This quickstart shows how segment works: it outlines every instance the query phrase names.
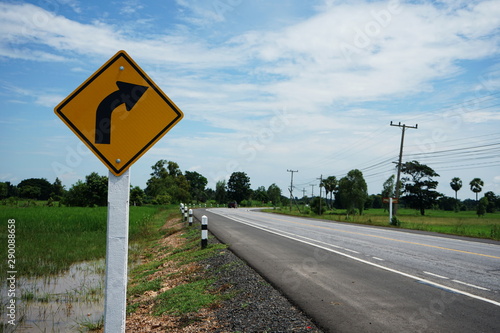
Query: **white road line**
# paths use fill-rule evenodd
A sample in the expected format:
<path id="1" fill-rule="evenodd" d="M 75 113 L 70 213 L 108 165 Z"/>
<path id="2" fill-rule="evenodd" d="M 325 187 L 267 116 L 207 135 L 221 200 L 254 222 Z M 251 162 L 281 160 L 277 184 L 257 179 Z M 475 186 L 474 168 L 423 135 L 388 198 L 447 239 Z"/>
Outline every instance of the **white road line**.
<path id="1" fill-rule="evenodd" d="M 433 286 L 479 300 L 498 306 L 500 306 L 500 302 L 499 302 L 486 298 L 463 291 L 437 283 L 429 280 L 423 279 L 417 276 L 400 271 L 361 259 L 350 255 L 343 252 L 337 251 L 302 239 L 296 238 L 301 236 L 295 235 L 296 237 L 285 235 L 283 231 L 274 231 L 262 226 L 258 226 L 242 219 L 226 216 L 233 220 L 261 230 L 303 243 L 312 246 L 334 253 L 338 254 L 357 261 L 394 273 L 419 281 L 420 281 Z M 217 214 L 215 211 L 211 213 Z M 479 288 L 483 288 L 475 286 L 473 287 Z"/>
<path id="2" fill-rule="evenodd" d="M 344 249 L 344 250 L 350 252 L 358 254 L 360 253 L 357 251 L 345 248 Z"/>
<path id="3" fill-rule="evenodd" d="M 423 271 L 423 273 L 429 275 L 443 279 L 450 279 L 447 277 L 443 276 L 429 272 Z"/>
<path id="4" fill-rule="evenodd" d="M 384 261 L 384 259 L 376 257 L 371 257 L 374 259 L 380 261 Z"/>
<path id="5" fill-rule="evenodd" d="M 471 284 L 457 280 L 451 280 L 454 282 L 465 285 L 471 287 L 476 288 L 482 290 L 489 291 L 491 290 L 483 287 L 482 287 Z"/>

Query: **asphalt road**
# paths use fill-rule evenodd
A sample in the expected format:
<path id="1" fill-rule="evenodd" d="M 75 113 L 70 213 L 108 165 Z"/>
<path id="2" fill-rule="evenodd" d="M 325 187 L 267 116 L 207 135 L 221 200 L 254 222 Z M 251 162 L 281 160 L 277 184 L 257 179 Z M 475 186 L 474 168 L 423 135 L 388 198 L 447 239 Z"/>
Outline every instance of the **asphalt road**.
<path id="1" fill-rule="evenodd" d="M 207 215 L 209 219 L 209 230 L 241 257 L 310 316 L 326 331 L 335 332 L 500 332 L 500 243 L 398 230 L 300 218 L 258 212 L 253 210 L 220 208 L 222 209 L 195 210 L 195 216 Z"/>

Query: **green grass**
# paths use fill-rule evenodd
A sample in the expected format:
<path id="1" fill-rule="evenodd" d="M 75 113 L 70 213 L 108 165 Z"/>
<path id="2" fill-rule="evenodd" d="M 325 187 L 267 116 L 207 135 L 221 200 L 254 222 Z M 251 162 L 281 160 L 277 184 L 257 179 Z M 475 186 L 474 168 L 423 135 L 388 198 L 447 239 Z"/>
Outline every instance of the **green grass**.
<path id="1" fill-rule="evenodd" d="M 161 289 L 163 278 L 159 278 L 149 281 L 145 281 L 128 288 L 127 293 L 129 295 L 138 295 L 142 294 L 147 291 L 157 291 Z"/>
<path id="2" fill-rule="evenodd" d="M 15 219 L 16 260 L 15 267 L 19 276 L 42 276 L 56 274 L 68 269 L 71 264 L 82 261 L 93 260 L 105 257 L 106 241 L 107 207 L 86 208 L 76 207 L 52 207 L 42 206 L 18 207 L 0 206 L 0 226 L 3 230 L 0 234 L 0 253 L 3 259 L 7 257 L 7 220 Z M 173 209 L 161 212 L 157 206 L 144 206 L 140 207 L 130 207 L 129 230 L 129 242 L 143 241 L 155 238 L 159 233 L 158 229 L 165 221 L 166 217 Z M 2 264 L 1 272 L 5 272 L 4 266 L 6 262 Z"/>
<path id="3" fill-rule="evenodd" d="M 195 312 L 210 305 L 219 299 L 219 295 L 214 293 L 210 293 L 209 288 L 211 284 L 216 280 L 213 279 L 204 279 L 180 285 L 161 294 L 156 298 L 154 307 L 153 308 L 153 314 L 159 316 L 165 313 L 176 315 L 180 315 L 192 312 Z"/>
<path id="4" fill-rule="evenodd" d="M 475 211 L 463 211 L 459 212 L 435 210 L 426 210 L 425 216 L 421 216 L 420 212 L 410 209 L 399 209 L 397 217 L 401 222 L 400 228 L 428 231 L 463 236 L 489 239 L 500 240 L 500 213 L 488 213 L 483 217 L 478 217 Z M 304 217 L 317 218 L 337 221 L 380 226 L 389 226 L 388 212 L 383 209 L 373 209 L 365 210 L 363 215 L 347 216 L 345 210 L 337 210 L 326 212 L 322 217 L 312 213 L 306 214 L 301 214 L 296 210 L 289 211 L 287 207 L 280 210 L 265 210 L 271 212 Z"/>
<path id="5" fill-rule="evenodd" d="M 86 318 L 80 321 L 77 321 L 78 327 L 76 328 L 78 332 L 83 332 L 96 331 L 101 330 L 104 326 L 104 316 L 101 317 L 101 318 L 96 321 L 93 321 Z"/>
<path id="6" fill-rule="evenodd" d="M 182 225 L 182 235 L 186 240 L 185 244 L 176 248 L 169 249 L 169 253 L 163 261 L 155 260 L 138 266 L 130 273 L 130 281 L 128 290 L 129 296 L 139 296 L 148 291 L 157 291 L 161 289 L 162 281 L 171 278 L 183 277 L 185 282 L 156 296 L 153 300 L 145 302 L 153 302 L 152 314 L 158 316 L 165 314 L 179 316 L 198 311 L 222 300 L 233 296 L 229 293 L 222 293 L 213 289 L 212 285 L 215 280 L 210 271 L 203 271 L 196 267 L 186 266 L 192 263 L 196 263 L 207 258 L 220 255 L 222 249 L 226 249 L 228 245 L 220 244 L 210 244 L 206 249 L 201 249 L 199 228 Z M 158 271 L 161 264 L 168 260 L 179 267 L 178 271 L 169 274 L 165 274 L 155 279 L 150 279 L 150 275 Z M 141 303 L 133 301 L 134 297 L 130 297 L 126 312 L 131 313 L 136 311 Z M 157 244 L 151 252 L 155 252 L 164 247 Z"/>

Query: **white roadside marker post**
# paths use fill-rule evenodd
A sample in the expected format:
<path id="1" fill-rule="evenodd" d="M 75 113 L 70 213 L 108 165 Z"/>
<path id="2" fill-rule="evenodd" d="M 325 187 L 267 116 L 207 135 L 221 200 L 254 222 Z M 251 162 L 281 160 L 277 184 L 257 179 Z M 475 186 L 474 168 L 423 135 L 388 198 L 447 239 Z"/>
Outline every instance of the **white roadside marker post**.
<path id="1" fill-rule="evenodd" d="M 393 200 L 392 195 L 389 199 L 389 224 L 392 224 L 393 206 Z"/>
<path id="2" fill-rule="evenodd" d="M 201 248 L 203 249 L 207 247 L 208 243 L 208 220 L 207 216 L 203 215 L 202 217 L 201 234 Z"/>
<path id="3" fill-rule="evenodd" d="M 192 226 L 193 222 L 193 210 L 191 209 L 190 208 L 188 212 L 189 214 L 189 226 Z"/>
<path id="4" fill-rule="evenodd" d="M 110 333 L 125 332 L 126 310 L 127 273 L 128 251 L 129 198 L 130 184 L 130 168 L 120 176 L 116 176 L 109 172 L 108 191 L 107 239 L 106 252 L 106 278 L 104 324 L 104 331 Z"/>

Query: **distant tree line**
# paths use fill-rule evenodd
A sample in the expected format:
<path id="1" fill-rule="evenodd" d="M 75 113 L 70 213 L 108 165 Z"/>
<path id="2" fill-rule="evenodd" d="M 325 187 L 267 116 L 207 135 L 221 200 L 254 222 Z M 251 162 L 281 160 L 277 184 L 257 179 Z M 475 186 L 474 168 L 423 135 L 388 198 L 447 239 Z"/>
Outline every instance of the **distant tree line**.
<path id="1" fill-rule="evenodd" d="M 257 204 L 279 206 L 289 204 L 289 198 L 284 196 L 281 189 L 275 184 L 271 184 L 268 188 L 261 186 L 252 191 L 250 177 L 244 172 L 233 172 L 227 181 L 223 180 L 217 182 L 215 189 L 207 188 L 207 178 L 195 171 L 182 171 L 175 161 L 160 160 L 154 164 L 145 189 L 135 186 L 130 189 L 130 205 L 156 204 L 161 205 L 176 203 L 211 203 L 225 205 L 229 202 L 236 202 L 240 205 L 249 206 L 253 203 Z M 476 210 L 479 216 L 500 210 L 500 197 L 491 192 L 486 192 L 482 198 L 477 198 L 485 183 L 479 178 L 475 178 L 469 182 L 470 190 L 476 195 L 476 200 L 468 199 L 462 201 L 458 199 L 458 193 L 463 186 L 462 180 L 456 176 L 451 180 L 450 186 L 455 192 L 455 197 L 448 197 L 436 191 L 438 184 L 434 177 L 440 177 L 432 168 L 417 161 L 413 161 L 402 164 L 401 194 L 400 206 L 416 209 L 424 216 L 426 209 L 436 208 L 444 210 Z M 52 183 L 42 178 L 32 178 L 21 181 L 16 187 L 9 182 L 0 182 L 0 200 L 5 203 L 14 203 L 17 198 L 32 200 L 47 200 L 49 205 L 55 201 L 68 206 L 80 206 L 87 207 L 107 205 L 107 193 L 108 177 L 93 172 L 66 189 L 58 178 Z M 320 186 L 323 194 L 321 197 L 296 199 L 297 203 L 308 204 L 315 213 L 320 214 L 333 209 L 346 209 L 348 214 L 362 214 L 365 209 L 376 208 L 388 208 L 388 204 L 383 202 L 383 198 L 394 197 L 396 183 L 394 175 L 388 178 L 384 183 L 380 194 L 368 195 L 366 182 L 361 171 L 355 169 L 348 172 L 346 176 L 339 179 L 334 176 L 329 176 L 321 180 Z"/>
<path id="2" fill-rule="evenodd" d="M 208 183 L 207 178 L 195 171 L 188 171 L 182 172 L 178 164 L 172 161 L 161 160 L 152 165 L 152 172 L 144 190 L 137 186 L 131 186 L 130 193 L 130 205 L 154 204 L 163 205 L 174 203 L 203 203 L 210 202 L 221 205 L 225 205 L 234 200 L 240 205 L 250 205 L 254 202 L 260 204 L 271 204 L 277 206 L 281 205 L 283 200 L 288 203 L 288 199 L 282 196 L 281 190 L 275 183 L 266 188 L 262 186 L 255 190 L 251 189 L 250 179 L 245 172 L 233 172 L 227 182 L 224 180 L 217 182 L 215 190 L 206 187 Z M 83 180 L 79 180 L 68 189 L 65 189 L 58 177 L 53 184 L 45 179 L 37 179 L 33 178 L 24 180 L 15 186 L 8 182 L 0 182 L 0 199 L 5 204 L 13 204 L 19 199 L 48 201 L 49 204 L 55 201 L 67 206 L 79 206 L 84 207 L 107 206 L 108 177 L 92 172 Z"/>
<path id="3" fill-rule="evenodd" d="M 478 200 L 478 195 L 482 190 L 484 183 L 480 178 L 475 178 L 469 182 L 470 190 L 476 195 L 476 200 L 467 199 L 462 201 L 458 199 L 457 194 L 462 187 L 462 181 L 457 176 L 450 181 L 450 186 L 455 192 L 455 198 L 448 197 L 436 191 L 439 182 L 434 178 L 439 176 L 432 168 L 417 161 L 411 161 L 403 164 L 401 169 L 404 176 L 401 180 L 400 197 L 400 206 L 417 209 L 421 215 L 425 215 L 425 210 L 433 208 L 452 211 L 476 210 L 478 216 L 482 216 L 486 213 L 492 213 L 500 210 L 500 197 L 490 191 L 485 193 L 483 197 Z M 362 214 L 364 209 L 375 208 L 388 208 L 388 204 L 383 202 L 383 198 L 395 197 L 396 182 L 394 174 L 384 182 L 382 190 L 379 194 L 368 195 L 366 183 L 360 170 L 355 169 L 350 171 L 346 176 L 338 180 L 335 176 L 329 176 L 321 181 L 320 186 L 325 192 L 324 198 L 302 198 L 300 202 L 309 202 L 314 213 L 321 214 L 327 209 L 346 209 L 348 214 Z"/>

